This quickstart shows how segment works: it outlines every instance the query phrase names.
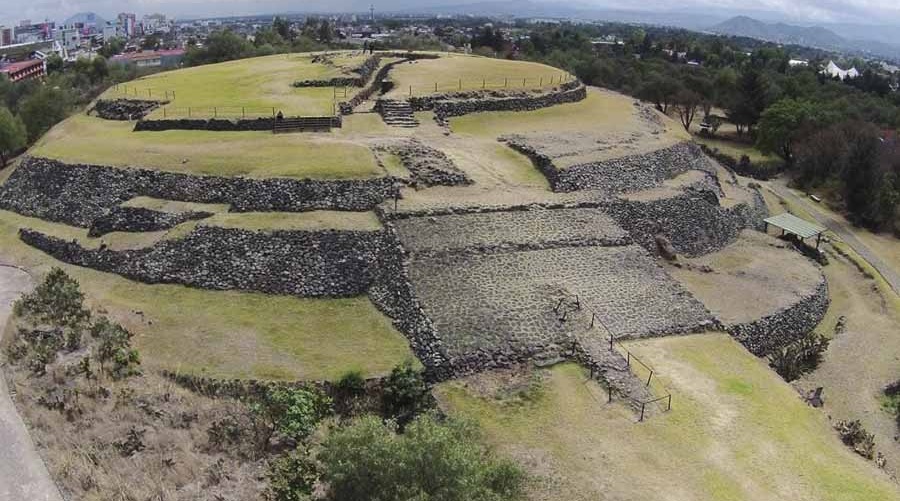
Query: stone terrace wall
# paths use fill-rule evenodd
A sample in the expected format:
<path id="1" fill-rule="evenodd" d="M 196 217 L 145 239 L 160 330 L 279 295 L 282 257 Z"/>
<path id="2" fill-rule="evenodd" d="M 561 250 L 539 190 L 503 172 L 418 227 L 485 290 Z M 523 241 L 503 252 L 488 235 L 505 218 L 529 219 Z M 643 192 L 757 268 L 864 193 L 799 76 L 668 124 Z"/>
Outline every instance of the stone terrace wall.
<path id="1" fill-rule="evenodd" d="M 434 186 L 454 186 L 469 185 L 474 182 L 460 169 L 454 163 L 449 157 L 441 151 L 426 145 L 416 140 L 410 140 L 395 144 L 381 146 L 377 148 L 397 155 L 406 169 L 410 171 L 415 182 L 427 187 Z"/>
<path id="2" fill-rule="evenodd" d="M 514 149 L 528 156 L 548 180 L 554 192 L 569 192 L 581 190 L 598 189 L 613 193 L 629 192 L 650 189 L 660 185 L 664 181 L 690 170 L 710 171 L 710 167 L 699 147 L 692 143 L 684 142 L 648 153 L 577 165 L 562 169 L 556 167 L 551 158 L 538 151 L 523 138 L 513 136 L 504 138 L 505 142 Z"/>
<path id="3" fill-rule="evenodd" d="M 150 247 L 134 250 L 115 251 L 104 248 L 94 250 L 31 230 L 21 230 L 20 237 L 23 241 L 66 263 L 117 274 L 139 282 L 151 284 L 174 283 L 198 288 L 220 290 L 240 290 L 311 297 L 349 297 L 365 294 L 373 281 L 376 268 L 387 250 L 384 231 L 277 231 L 269 233 L 236 229 L 200 226 L 183 239 L 165 240 Z"/>
<path id="4" fill-rule="evenodd" d="M 433 110 L 437 121 L 444 124 L 448 118 L 472 113 L 496 111 L 530 111 L 566 103 L 577 102 L 583 100 L 587 97 L 587 88 L 578 80 L 572 82 L 568 82 L 549 92 L 537 94 L 522 94 L 510 96 L 495 92 L 479 92 L 440 94 L 430 96 L 418 97 L 412 97 L 408 99 L 414 111 L 422 111 Z"/>
<path id="5" fill-rule="evenodd" d="M 204 219 L 213 216 L 210 212 L 194 211 L 175 213 L 162 212 L 138 207 L 115 207 L 108 214 L 93 221 L 88 234 L 89 237 L 99 237 L 108 233 L 117 232 L 149 232 L 169 229 L 188 221 Z"/>
<path id="6" fill-rule="evenodd" d="M 134 132 L 147 131 L 190 130 L 223 131 L 272 131 L 277 121 L 273 116 L 265 118 L 235 119 L 194 119 L 188 118 L 141 120 L 135 123 Z M 285 120 L 313 120 L 317 123 L 323 119 L 330 119 L 330 127 L 337 128 L 342 128 L 342 120 L 340 116 L 332 117 L 285 117 Z"/>
<path id="7" fill-rule="evenodd" d="M 99 118 L 110 120 L 125 121 L 142 119 L 153 110 L 163 105 L 168 104 L 168 101 L 121 99 L 108 100 L 104 99 L 98 99 L 95 103 L 93 108 L 89 112 L 94 111 Z"/>
<path id="8" fill-rule="evenodd" d="M 721 249 L 735 240 L 742 229 L 748 227 L 748 207 L 744 204 L 739 204 L 730 208 L 725 208 L 719 205 L 715 194 L 710 191 L 689 190 L 679 196 L 649 201 L 637 201 L 619 200 L 605 208 L 615 221 L 628 231 L 636 242 L 653 254 L 657 254 L 655 235 L 662 234 L 668 238 L 677 252 L 690 256 L 701 255 Z"/>
<path id="9" fill-rule="evenodd" d="M 824 317 L 830 302 L 828 291 L 827 281 L 823 275 L 819 284 L 813 292 L 793 305 L 777 312 L 752 322 L 742 324 L 724 325 L 725 330 L 757 356 L 764 356 L 799 339 L 814 329 Z"/>
<path id="10" fill-rule="evenodd" d="M 361 180 L 253 179 L 234 177 L 200 176 L 160 171 L 62 163 L 54 160 L 31 157 L 24 160 L 0 189 L 0 208 L 43 219 L 88 228 L 98 219 L 107 216 L 122 203 L 136 196 L 142 196 L 187 202 L 231 204 L 231 210 L 239 212 L 262 211 L 298 212 L 316 210 L 368 211 L 387 199 L 395 197 L 401 180 L 391 177 Z"/>
<path id="11" fill-rule="evenodd" d="M 349 76 L 318 80 L 305 80 L 293 82 L 293 86 L 298 88 L 307 87 L 341 87 L 348 86 L 363 87 L 379 66 L 381 61 L 380 55 L 376 55 L 368 58 L 358 67 L 350 71 L 359 75 L 355 77 Z"/>

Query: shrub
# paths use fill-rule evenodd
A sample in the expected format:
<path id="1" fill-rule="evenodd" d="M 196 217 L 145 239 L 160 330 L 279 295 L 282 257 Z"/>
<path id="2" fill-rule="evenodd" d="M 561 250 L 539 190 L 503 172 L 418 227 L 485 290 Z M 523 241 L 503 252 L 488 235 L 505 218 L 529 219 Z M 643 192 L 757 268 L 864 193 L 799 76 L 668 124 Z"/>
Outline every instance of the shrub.
<path id="1" fill-rule="evenodd" d="M 336 383 L 336 389 L 342 396 L 349 397 L 353 397 L 361 395 L 365 392 L 365 380 L 363 377 L 361 371 L 356 370 L 346 372 Z"/>
<path id="2" fill-rule="evenodd" d="M 390 420 L 387 425 L 375 416 L 360 417 L 350 425 L 331 434 L 326 440 L 319 456 L 322 466 L 322 479 L 328 486 L 327 500 L 360 501 L 373 499 L 373 493 L 377 493 L 380 501 L 420 500 L 439 501 L 458 501 L 481 500 L 501 501 L 521 499 L 526 475 L 512 462 L 496 458 L 481 442 L 481 435 L 472 424 L 454 420 L 439 422 L 432 414 L 425 414 L 409 424 L 403 434 L 398 434 L 396 426 Z"/>
<path id="3" fill-rule="evenodd" d="M 318 476 L 316 465 L 307 451 L 296 450 L 271 461 L 266 476 L 269 484 L 266 494 L 266 499 L 273 501 L 305 501 L 309 499 Z"/>
<path id="4" fill-rule="evenodd" d="M 102 369 L 108 361 L 112 363 L 110 372 L 113 377 L 119 379 L 133 375 L 137 373 L 137 366 L 141 364 L 137 351 L 131 348 L 130 341 L 133 335 L 119 324 L 112 322 L 104 317 L 102 317 L 91 326 L 91 335 L 98 343 L 96 351 L 96 356 Z"/>
<path id="5" fill-rule="evenodd" d="M 874 458 L 875 454 L 875 448 L 874 435 L 866 431 L 859 420 L 851 421 L 840 420 L 835 424 L 835 428 L 844 444 L 851 448 L 858 454 L 870 460 Z"/>
<path id="6" fill-rule="evenodd" d="M 22 297 L 15 305 L 15 313 L 19 316 L 25 317 L 37 323 L 41 323 L 64 327 L 81 327 L 90 319 L 90 312 L 84 308 L 84 296 L 77 281 L 70 277 L 61 268 L 53 268 L 41 284 L 37 286 L 33 292 Z"/>
<path id="7" fill-rule="evenodd" d="M 411 361 L 407 361 L 395 367 L 385 381 L 383 396 L 383 407 L 385 416 L 396 420 L 401 429 L 417 415 L 430 407 L 432 402 L 430 396 L 429 390 L 423 378 L 422 373 L 414 368 Z"/>
<path id="8" fill-rule="evenodd" d="M 292 440 L 300 442 L 304 440 L 313 432 L 320 421 L 330 414 L 332 403 L 329 397 L 317 389 L 313 388 L 292 388 L 277 386 L 272 386 L 268 388 L 249 405 L 250 409 L 260 422 L 263 429 L 259 444 L 260 450 L 267 447 L 273 435 L 277 432 Z"/>
<path id="9" fill-rule="evenodd" d="M 769 364 L 782 378 L 789 382 L 798 378 L 803 374 L 816 368 L 821 361 L 823 355 L 829 344 L 828 339 L 811 331 L 802 338 L 787 346 L 779 349 L 769 356 Z"/>

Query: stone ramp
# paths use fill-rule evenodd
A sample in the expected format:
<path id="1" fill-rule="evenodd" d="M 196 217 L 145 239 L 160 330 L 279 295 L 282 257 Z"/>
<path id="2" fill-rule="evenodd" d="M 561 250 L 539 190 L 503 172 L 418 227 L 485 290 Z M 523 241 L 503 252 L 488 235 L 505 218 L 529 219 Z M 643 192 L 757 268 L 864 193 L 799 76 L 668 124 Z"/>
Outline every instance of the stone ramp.
<path id="1" fill-rule="evenodd" d="M 629 400 L 632 406 L 639 408 L 641 401 L 647 401 L 654 398 L 644 381 L 640 380 L 629 367 L 627 359 L 615 348 L 611 350 L 608 339 L 603 339 L 599 330 L 590 329 L 575 336 L 583 363 L 591 370 L 593 375 L 601 380 L 611 388 L 614 394 L 621 398 Z"/>

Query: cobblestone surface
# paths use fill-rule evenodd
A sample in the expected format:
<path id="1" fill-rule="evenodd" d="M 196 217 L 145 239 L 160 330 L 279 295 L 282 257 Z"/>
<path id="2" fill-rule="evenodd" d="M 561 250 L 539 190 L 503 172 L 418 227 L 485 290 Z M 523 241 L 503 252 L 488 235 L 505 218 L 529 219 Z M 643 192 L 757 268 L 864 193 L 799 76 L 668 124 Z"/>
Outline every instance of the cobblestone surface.
<path id="1" fill-rule="evenodd" d="M 440 216 L 408 218 L 396 221 L 395 226 L 407 250 L 413 253 L 497 249 L 517 249 L 554 246 L 619 245 L 630 243 L 629 235 L 601 210 L 590 208 L 554 209 L 543 209 L 444 215 Z"/>
<path id="2" fill-rule="evenodd" d="M 501 350 L 571 343 L 570 335 L 586 327 L 592 313 L 596 313 L 605 326 L 618 337 L 636 337 L 695 331 L 709 325 L 711 317 L 704 307 L 676 282 L 638 246 L 630 245 L 622 247 L 577 247 L 494 254 L 453 254 L 415 257 L 409 264 L 410 277 L 416 294 L 436 328 L 450 356 L 464 356 L 470 352 Z M 581 312 L 569 315 L 555 310 L 561 299 L 577 296 Z"/>

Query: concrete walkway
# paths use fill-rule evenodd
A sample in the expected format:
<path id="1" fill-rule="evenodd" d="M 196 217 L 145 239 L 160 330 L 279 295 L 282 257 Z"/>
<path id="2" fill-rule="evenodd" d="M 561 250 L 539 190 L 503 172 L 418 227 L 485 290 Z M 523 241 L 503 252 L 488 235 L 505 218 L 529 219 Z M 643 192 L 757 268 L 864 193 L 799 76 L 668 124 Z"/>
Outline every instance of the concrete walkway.
<path id="1" fill-rule="evenodd" d="M 0 501 L 61 501 L 62 497 L 50 476 L 42 459 L 36 450 L 29 434 L 10 397 L 5 378 L 0 374 Z M 12 305 L 19 295 L 31 287 L 31 280 L 28 274 L 18 269 L 0 264 L 0 335 L 1 337 L 11 312 Z"/>
<path id="2" fill-rule="evenodd" d="M 888 283 L 896 294 L 900 295 L 900 263 L 888 263 L 881 259 L 874 251 L 859 240 L 845 224 L 835 219 L 807 200 L 794 194 L 791 190 L 775 182 L 768 184 L 776 194 L 802 207 L 814 217 L 819 224 L 827 228 L 853 249 L 858 254 L 877 270 Z"/>

